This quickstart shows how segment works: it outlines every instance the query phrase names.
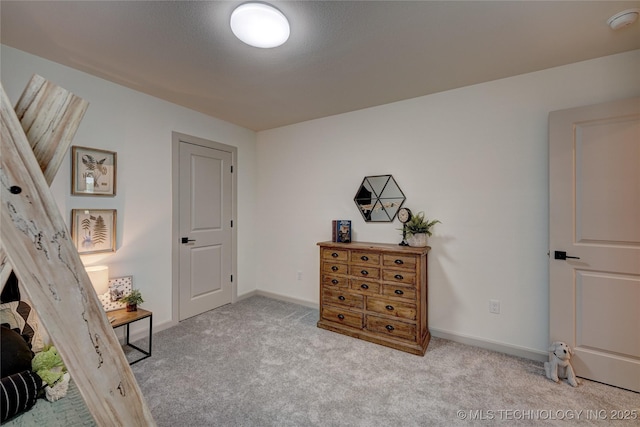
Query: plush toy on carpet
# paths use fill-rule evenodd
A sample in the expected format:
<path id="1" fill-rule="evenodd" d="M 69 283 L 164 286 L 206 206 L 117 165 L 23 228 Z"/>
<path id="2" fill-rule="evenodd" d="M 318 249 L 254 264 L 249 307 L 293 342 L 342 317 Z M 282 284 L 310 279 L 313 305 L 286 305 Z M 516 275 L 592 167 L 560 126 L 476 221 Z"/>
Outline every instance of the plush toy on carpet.
<path id="1" fill-rule="evenodd" d="M 51 346 L 43 351 L 35 355 L 32 361 L 32 370 L 46 383 L 45 392 L 47 400 L 53 402 L 67 395 L 67 393 L 70 376 L 62 360 L 55 347 Z"/>
<path id="2" fill-rule="evenodd" d="M 559 379 L 566 379 L 571 386 L 576 387 L 578 386 L 579 382 L 570 363 L 570 359 L 573 354 L 573 350 L 564 342 L 556 341 L 549 348 L 549 362 L 545 362 L 544 365 L 547 378 L 551 379 L 555 382 L 559 382 Z"/>

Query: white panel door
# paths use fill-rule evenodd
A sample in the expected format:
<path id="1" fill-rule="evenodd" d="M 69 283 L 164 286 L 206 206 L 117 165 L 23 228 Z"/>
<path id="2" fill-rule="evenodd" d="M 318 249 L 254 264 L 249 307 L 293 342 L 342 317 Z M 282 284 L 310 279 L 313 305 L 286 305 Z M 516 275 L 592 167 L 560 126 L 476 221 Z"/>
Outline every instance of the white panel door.
<path id="1" fill-rule="evenodd" d="M 231 230 L 232 206 L 231 153 L 182 141 L 180 141 L 180 197 L 180 228 L 179 319 L 182 320 L 231 302 L 232 298 L 232 234 Z"/>
<path id="2" fill-rule="evenodd" d="M 549 115 L 550 198 L 550 341 L 566 341 L 576 351 L 572 364 L 578 376 L 640 392 L 640 97 L 608 103 L 554 112 Z"/>

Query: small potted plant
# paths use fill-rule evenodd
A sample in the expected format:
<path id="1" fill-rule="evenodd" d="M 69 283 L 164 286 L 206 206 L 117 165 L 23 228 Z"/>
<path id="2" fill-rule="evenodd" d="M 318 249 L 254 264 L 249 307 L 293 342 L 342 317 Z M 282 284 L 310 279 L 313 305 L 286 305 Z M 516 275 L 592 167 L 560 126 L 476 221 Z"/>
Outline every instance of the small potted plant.
<path id="1" fill-rule="evenodd" d="M 126 304 L 126 309 L 128 312 L 137 311 L 137 305 L 144 302 L 140 291 L 134 288 L 128 295 L 122 297 L 121 301 Z"/>
<path id="2" fill-rule="evenodd" d="M 424 212 L 420 212 L 411 216 L 410 220 L 405 224 L 406 228 L 407 243 L 413 247 L 423 247 L 427 246 L 427 237 L 432 235 L 431 229 L 436 223 L 442 223 L 438 220 L 429 221 L 425 216 Z"/>

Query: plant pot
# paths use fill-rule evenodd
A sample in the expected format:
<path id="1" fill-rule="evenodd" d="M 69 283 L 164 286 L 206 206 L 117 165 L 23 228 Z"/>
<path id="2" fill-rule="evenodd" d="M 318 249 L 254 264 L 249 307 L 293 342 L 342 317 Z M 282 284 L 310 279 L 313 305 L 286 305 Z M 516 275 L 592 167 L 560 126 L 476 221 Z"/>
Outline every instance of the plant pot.
<path id="1" fill-rule="evenodd" d="M 126 311 L 129 312 L 137 311 L 137 304 L 127 304 L 126 307 Z"/>
<path id="2" fill-rule="evenodd" d="M 418 234 L 413 234 L 409 236 L 407 236 L 407 242 L 409 246 L 414 247 L 426 247 L 427 245 L 427 234 L 425 233 L 416 233 Z"/>

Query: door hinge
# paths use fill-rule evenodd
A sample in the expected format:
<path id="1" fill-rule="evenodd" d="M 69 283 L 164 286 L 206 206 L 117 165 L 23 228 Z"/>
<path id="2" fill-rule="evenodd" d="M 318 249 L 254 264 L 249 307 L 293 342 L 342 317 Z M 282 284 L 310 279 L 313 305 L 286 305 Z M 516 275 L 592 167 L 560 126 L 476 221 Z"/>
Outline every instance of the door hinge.
<path id="1" fill-rule="evenodd" d="M 231 165 L 230 168 L 231 173 L 235 172 L 234 171 L 233 165 Z"/>
<path id="2" fill-rule="evenodd" d="M 231 282 L 233 282 L 233 275 L 230 276 Z"/>
<path id="3" fill-rule="evenodd" d="M 231 228 L 233 228 L 233 220 L 231 220 L 230 223 Z"/>

